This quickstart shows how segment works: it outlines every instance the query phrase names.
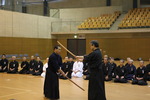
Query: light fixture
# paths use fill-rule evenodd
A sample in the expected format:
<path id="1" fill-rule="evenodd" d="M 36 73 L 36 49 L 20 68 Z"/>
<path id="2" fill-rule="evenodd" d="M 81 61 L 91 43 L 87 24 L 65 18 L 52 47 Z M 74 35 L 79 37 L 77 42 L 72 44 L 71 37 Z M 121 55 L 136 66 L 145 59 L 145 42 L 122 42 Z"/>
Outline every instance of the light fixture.
<path id="1" fill-rule="evenodd" d="M 79 37 L 75 34 L 74 37 L 75 38 Z"/>

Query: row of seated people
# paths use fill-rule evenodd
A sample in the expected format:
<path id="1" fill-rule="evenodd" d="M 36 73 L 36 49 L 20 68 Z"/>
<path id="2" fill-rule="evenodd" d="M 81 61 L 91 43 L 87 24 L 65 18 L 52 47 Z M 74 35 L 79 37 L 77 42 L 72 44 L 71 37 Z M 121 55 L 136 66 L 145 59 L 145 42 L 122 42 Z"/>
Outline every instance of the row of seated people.
<path id="1" fill-rule="evenodd" d="M 12 56 L 12 58 L 10 62 L 6 59 L 6 55 L 4 54 L 3 53 L 2 58 L 0 61 L 0 72 L 6 72 L 12 74 L 18 73 L 23 74 L 28 74 L 37 75 L 41 75 L 41 74 L 43 71 L 43 63 L 40 58 L 41 57 L 37 57 L 37 59 L 36 61 L 34 56 L 31 56 L 31 58 L 30 62 L 28 62 L 26 57 L 23 57 L 23 61 L 21 63 L 21 69 L 22 70 L 18 71 L 19 66 L 19 62 L 16 60 L 16 56 Z"/>
<path id="2" fill-rule="evenodd" d="M 16 56 L 12 56 L 12 58 L 10 62 L 8 60 L 8 58 L 7 60 L 5 53 L 4 55 L 3 53 L 2 58 L 0 61 L 0 72 L 6 72 L 12 74 L 17 74 L 15 73 L 24 74 L 31 74 L 33 75 L 45 77 L 46 73 L 46 69 L 48 68 L 48 62 L 49 58 L 46 58 L 46 61 L 44 65 L 43 64 L 43 63 L 40 58 L 41 57 L 37 57 L 35 61 L 35 57 L 33 56 L 31 56 L 31 60 L 28 62 L 26 57 L 23 57 L 22 59 L 21 66 L 20 64 L 21 69 L 19 72 L 18 68 L 19 70 L 19 63 L 16 59 Z M 68 61 L 68 57 L 66 57 L 62 67 L 60 68 L 66 73 L 68 74 L 66 74 L 70 79 L 72 75 L 71 76 L 72 72 L 73 66 L 74 63 L 73 58 L 69 58 L 69 59 Z M 73 71 L 75 72 L 75 67 Z M 60 78 L 64 78 L 62 77 L 60 76 Z M 71 71 L 68 73 L 66 72 Z M 83 68 L 82 66 L 81 70 Z"/>
<path id="3" fill-rule="evenodd" d="M 109 62 L 108 57 L 104 57 L 104 62 L 103 60 L 102 66 L 104 74 L 105 78 L 104 76 L 105 81 L 111 81 L 113 77 L 114 79 L 115 77 L 114 82 L 128 83 L 128 80 L 132 80 L 132 83 L 135 84 L 143 85 L 147 85 L 147 80 L 150 80 L 150 60 L 149 58 L 149 63 L 145 68 L 144 64 L 144 61 L 140 61 L 139 68 L 135 69 L 137 68 L 133 65 L 133 60 L 129 58 L 127 60 L 128 62 L 125 66 L 123 60 L 120 60 L 120 63 L 118 67 L 117 66 L 114 62 L 114 60 L 112 57 Z M 86 75 L 85 79 L 88 79 L 90 75 L 90 71 L 88 68 L 88 64 L 83 61 L 83 63 L 81 59 L 78 59 L 74 62 L 72 58 L 71 58 L 65 57 L 65 58 L 64 62 L 61 68 L 69 78 L 74 77 L 82 77 L 84 73 L 85 77 Z M 48 57 L 44 66 L 44 68 L 41 60 L 40 62 L 40 57 L 37 57 L 37 60 L 35 60 L 34 56 L 31 56 L 31 59 L 29 63 L 27 62 L 26 57 L 23 57 L 23 60 L 21 64 L 21 68 L 22 68 L 19 72 L 21 74 L 25 74 L 40 75 L 44 77 L 45 75 L 46 69 L 48 66 L 47 61 L 48 63 Z M 0 72 L 14 73 L 18 73 L 18 69 L 19 64 L 16 60 L 16 56 L 12 56 L 12 61 L 10 62 L 7 60 L 5 55 L 3 55 L 1 60 L 0 61 Z M 61 79 L 67 79 L 61 75 L 59 75 Z"/>
<path id="4" fill-rule="evenodd" d="M 119 29 L 132 28 L 150 28 L 150 7 L 148 8 L 136 8 L 132 10 L 129 10 L 127 14 L 119 25 Z"/>
<path id="5" fill-rule="evenodd" d="M 129 58 L 128 59 L 128 63 L 124 65 L 124 60 L 120 60 L 120 64 L 118 66 L 114 63 L 114 59 L 112 57 L 109 62 L 107 58 L 104 58 L 103 64 L 102 65 L 105 78 L 105 81 L 111 81 L 115 77 L 114 82 L 126 83 L 129 81 L 127 80 L 132 80 L 132 84 L 147 85 L 147 80 L 150 80 L 150 64 L 148 64 L 145 68 L 144 65 L 144 61 L 140 61 L 139 68 L 135 69 L 137 68 L 133 65 L 133 60 Z M 88 64 L 83 62 L 78 59 L 78 60 L 74 62 L 70 65 L 68 61 L 68 57 L 65 57 L 65 60 L 63 64 L 62 69 L 66 74 L 69 78 L 74 77 L 82 77 L 83 73 L 85 75 L 84 79 L 88 80 L 90 73 L 90 72 L 88 68 Z M 64 77 L 60 75 L 60 78 L 65 79 Z M 84 64 L 84 68 L 83 66 Z M 150 63 L 150 60 L 149 61 Z"/>
<path id="6" fill-rule="evenodd" d="M 139 61 L 139 66 L 136 70 L 136 68 L 133 63 L 133 60 L 129 58 L 126 60 L 129 62 L 124 65 L 124 60 L 120 60 L 120 64 L 117 66 L 115 62 L 114 64 L 114 59 L 112 58 L 111 57 L 109 61 L 108 58 L 104 58 L 102 65 L 103 71 L 104 73 L 104 77 L 105 81 L 109 81 L 113 80 L 114 77 L 114 82 L 127 83 L 129 79 L 130 80 L 132 81 L 132 84 L 145 85 L 147 85 L 147 80 L 150 81 L 150 60 L 149 58 L 149 63 L 145 68 L 144 63 L 144 61 Z M 88 79 L 90 74 L 90 70 L 86 69 L 88 68 L 87 66 L 84 70 L 84 73 L 86 77 L 84 78 L 87 79 Z M 89 64 L 85 65 L 88 66 L 88 65 Z"/>

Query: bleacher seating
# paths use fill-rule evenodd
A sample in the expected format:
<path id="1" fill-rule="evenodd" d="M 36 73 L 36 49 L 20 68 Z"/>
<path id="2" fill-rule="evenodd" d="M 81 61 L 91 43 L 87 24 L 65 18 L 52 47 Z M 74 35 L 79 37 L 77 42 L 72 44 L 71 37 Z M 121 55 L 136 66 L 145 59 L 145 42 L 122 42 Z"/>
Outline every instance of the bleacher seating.
<path id="1" fill-rule="evenodd" d="M 112 14 L 104 14 L 98 17 L 91 17 L 87 19 L 82 23 L 78 26 L 78 29 L 81 30 L 88 30 L 103 29 L 110 29 L 110 28 L 119 16 L 120 16 L 121 12 L 119 11 L 117 11 Z"/>
<path id="2" fill-rule="evenodd" d="M 125 17 L 119 25 L 119 29 L 125 29 L 129 28 L 127 29 L 134 28 L 150 28 L 150 7 L 146 8 L 136 8 L 132 10 L 128 11 L 127 15 Z"/>

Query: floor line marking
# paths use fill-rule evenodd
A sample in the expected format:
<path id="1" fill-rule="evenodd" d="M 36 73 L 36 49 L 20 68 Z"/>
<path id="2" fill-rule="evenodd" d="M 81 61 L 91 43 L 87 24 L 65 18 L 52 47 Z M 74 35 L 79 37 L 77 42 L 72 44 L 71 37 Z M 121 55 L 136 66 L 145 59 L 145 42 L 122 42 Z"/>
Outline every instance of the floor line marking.
<path id="1" fill-rule="evenodd" d="M 0 96 L 0 98 L 6 97 L 10 96 L 15 95 L 26 93 L 27 93 L 27 91 L 25 92 L 14 93 L 12 94 Z"/>
<path id="2" fill-rule="evenodd" d="M 8 87 L 4 86 L 0 86 L 0 87 L 5 88 L 18 90 L 28 91 L 32 91 L 30 90 L 29 90 L 17 88 Z"/>

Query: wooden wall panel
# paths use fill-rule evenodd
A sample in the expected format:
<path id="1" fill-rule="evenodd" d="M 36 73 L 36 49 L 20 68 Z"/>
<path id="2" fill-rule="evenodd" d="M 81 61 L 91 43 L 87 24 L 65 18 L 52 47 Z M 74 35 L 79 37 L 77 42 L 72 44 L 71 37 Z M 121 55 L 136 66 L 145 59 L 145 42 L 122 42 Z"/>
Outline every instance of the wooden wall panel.
<path id="1" fill-rule="evenodd" d="M 87 53 L 90 53 L 91 51 L 92 50 L 88 49 L 89 45 L 88 44 L 91 40 L 98 40 L 100 43 L 100 47 L 102 50 L 103 55 L 106 54 L 107 54 L 112 57 L 116 58 L 120 58 L 125 59 L 128 57 L 130 57 L 134 59 L 135 60 L 136 60 L 140 57 L 144 59 L 144 60 L 148 60 L 150 57 L 150 45 L 149 47 L 150 43 L 150 38 L 118 38 L 114 39 L 116 38 L 110 39 L 112 38 L 107 39 L 109 38 L 104 39 L 94 38 L 90 38 L 92 39 L 87 39 L 86 41 L 87 43 L 87 48 L 86 46 Z"/>
<path id="2" fill-rule="evenodd" d="M 57 40 L 67 48 L 67 39 L 59 39 Z M 62 48 L 61 55 L 63 59 L 65 56 L 67 56 L 67 51 L 66 50 Z"/>
<path id="3" fill-rule="evenodd" d="M 87 54 L 91 52 L 89 45 L 89 42 L 92 40 L 98 40 L 100 43 L 100 48 L 102 49 L 102 53 L 103 55 L 106 54 L 110 56 L 115 58 L 119 58 L 126 59 L 127 57 L 131 57 L 132 59 L 136 60 L 140 57 L 144 59 L 144 60 L 148 60 L 150 57 L 150 39 L 147 34 L 140 35 L 138 38 L 133 36 L 136 36 L 136 34 L 132 35 L 134 34 L 127 33 L 129 34 L 120 35 L 118 34 L 116 39 L 115 36 L 112 35 L 114 34 L 107 34 L 103 36 L 101 35 L 93 36 L 92 38 L 92 34 L 88 36 L 86 36 L 86 52 Z M 62 37 L 60 36 L 56 37 L 62 42 L 63 45 L 67 47 L 67 39 L 71 39 L 72 38 L 67 35 L 62 35 Z M 62 50 L 62 55 L 64 58 L 67 54 L 68 53 L 64 50 Z"/>
<path id="4" fill-rule="evenodd" d="M 56 40 L 54 39 L 48 39 L 32 38 L 21 38 L 5 37 L 0 37 L 0 48 L 1 46 L 0 50 L 0 54 L 4 54 L 2 53 L 7 54 L 28 54 L 29 56 L 33 55 L 37 53 L 43 58 L 41 59 L 45 59 L 46 57 L 50 57 L 49 56 L 53 51 L 53 46 L 56 45 Z"/>
<path id="5" fill-rule="evenodd" d="M 148 60 L 150 57 L 150 38 L 87 38 L 86 41 L 86 52 L 87 54 L 91 52 L 89 45 L 89 42 L 92 40 L 98 40 L 100 43 L 100 47 L 102 50 L 103 55 L 106 54 L 115 58 L 121 58 L 125 59 L 128 57 L 130 57 L 134 59 L 135 60 L 140 57 L 144 59 L 144 60 Z M 2 53 L 9 54 L 27 54 L 30 56 L 35 54 L 36 53 L 37 53 L 44 59 L 50 55 L 53 51 L 53 47 L 57 44 L 57 40 L 61 42 L 66 48 L 67 46 L 67 36 L 66 38 L 56 39 L 50 39 L 32 38 L 23 38 L 5 37 L 0 37 L 0 54 L 4 54 Z M 63 59 L 67 54 L 67 53 L 62 47 L 62 51 L 61 55 Z"/>

